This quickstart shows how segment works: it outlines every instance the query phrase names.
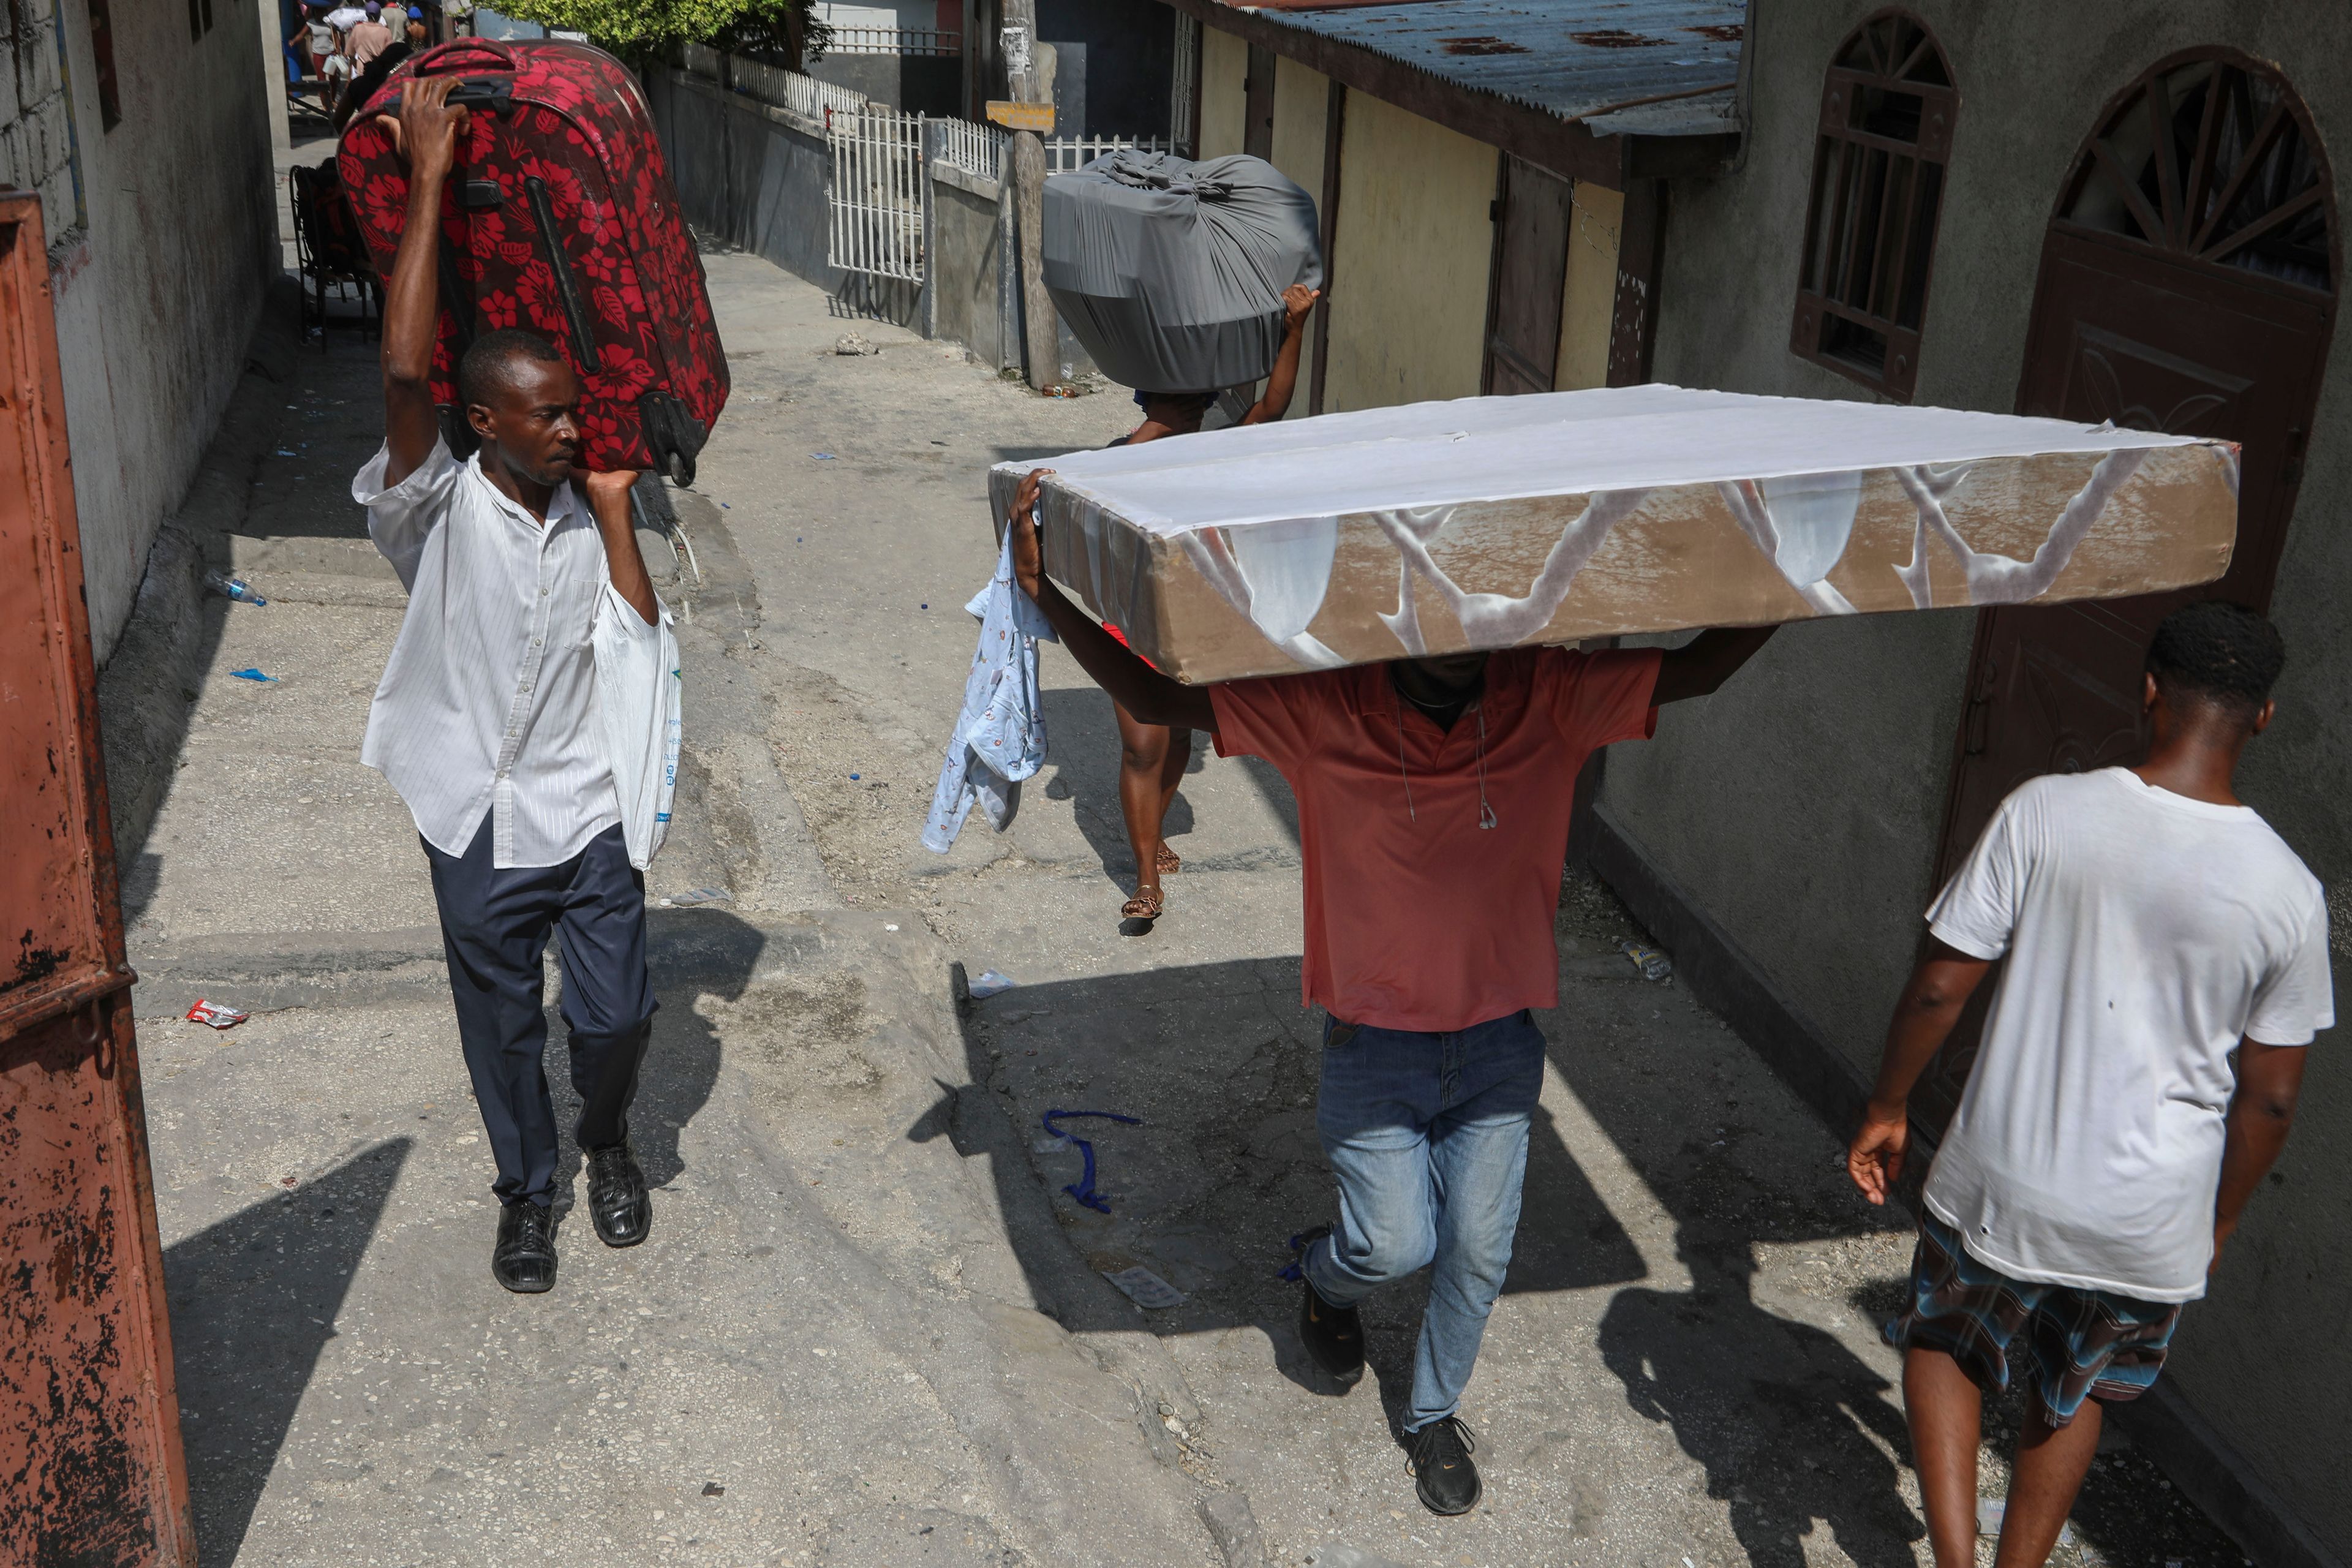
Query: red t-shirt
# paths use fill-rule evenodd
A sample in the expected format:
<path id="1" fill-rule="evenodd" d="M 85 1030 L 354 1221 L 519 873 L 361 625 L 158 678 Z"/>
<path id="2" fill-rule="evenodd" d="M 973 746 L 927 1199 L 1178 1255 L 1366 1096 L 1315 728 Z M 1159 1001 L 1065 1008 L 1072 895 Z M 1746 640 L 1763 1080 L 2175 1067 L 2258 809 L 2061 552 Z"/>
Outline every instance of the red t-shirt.
<path id="1" fill-rule="evenodd" d="M 1578 773 L 1593 749 L 1654 731 L 1653 696 L 1661 655 L 1654 648 L 1584 654 L 1538 647 L 1496 653 L 1489 661 L 1480 703 L 1446 731 L 1398 694 L 1381 665 L 1212 686 L 1220 756 L 1260 755 L 1284 774 L 1297 800 L 1305 892 L 1304 999 L 1350 1023 L 1427 1033 L 1457 1030 L 1525 1008 L 1557 1005 L 1559 958 L 1552 931 Z M 1484 717 L 1484 795 L 1496 826 L 1480 828 L 1480 714 Z"/>

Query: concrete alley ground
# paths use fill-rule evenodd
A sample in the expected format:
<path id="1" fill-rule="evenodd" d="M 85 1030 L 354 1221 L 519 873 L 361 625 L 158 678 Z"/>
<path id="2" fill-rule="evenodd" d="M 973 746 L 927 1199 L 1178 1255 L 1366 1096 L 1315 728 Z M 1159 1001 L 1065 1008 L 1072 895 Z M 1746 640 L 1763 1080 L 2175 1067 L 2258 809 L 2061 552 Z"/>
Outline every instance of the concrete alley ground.
<path id="1" fill-rule="evenodd" d="M 1148 935 L 1120 934 L 1128 879 L 1110 705 L 1056 648 L 1046 654 L 1052 758 L 1005 836 L 976 821 L 945 858 L 916 843 L 975 636 L 962 607 L 993 564 L 982 487 L 991 462 L 1101 444 L 1134 421 L 1123 393 L 1041 401 L 949 347 L 865 321 L 752 256 L 707 257 L 735 388 L 693 493 L 669 493 L 690 561 L 649 516 L 648 556 L 682 619 L 688 743 L 676 833 L 648 879 L 656 901 L 710 889 L 726 897 L 652 912 L 657 1028 L 635 1123 L 657 1206 L 648 1244 L 612 1253 L 568 1219 L 554 1293 L 511 1298 L 489 1280 L 490 1170 L 460 1062 L 423 858 L 404 807 L 356 755 L 368 701 L 402 610 L 347 487 L 380 436 L 373 345 L 341 324 L 240 406 L 258 460 L 238 519 L 202 542 L 271 599 L 260 608 L 213 600 L 182 696 L 185 740 L 150 827 L 121 848 L 184 1433 L 206 1564 L 1305 1564 L 1881 1565 L 1926 1563 L 1895 1378 L 1874 1327 L 1898 1297 L 1910 1238 L 1845 1186 L 1835 1138 L 1679 986 L 1643 982 L 1615 949 L 1633 930 L 1604 888 L 1571 877 L 1560 907 L 1564 977 L 1517 1258 L 1465 1405 L 1488 1491 L 1474 1515 L 1444 1521 L 1419 1510 L 1392 1428 L 1418 1314 L 1412 1287 L 1370 1306 L 1371 1375 L 1342 1398 L 1317 1385 L 1293 1332 L 1285 1238 L 1329 1215 L 1333 1194 L 1313 1129 L 1316 1021 L 1299 1008 L 1297 830 L 1287 791 L 1264 768 L 1197 754 L 1170 825 L 1185 866 Z M 2093 1474 L 2063 1563 L 2236 1564 L 2239 1553 L 2120 1442 Z M 1051 1109 L 1118 1111 L 1141 1125 L 1089 1124 L 1107 1215 L 1073 1201 L 1080 1158 L 1039 1125 Z M 1102 1278 L 1139 1264 L 1185 1296 L 1147 1313 Z M 199 994 L 257 1013 L 222 1035 L 179 1019 Z M 993 968 L 1015 987 L 971 1003 L 963 982 Z M 853 329 L 881 352 L 834 353 Z"/>

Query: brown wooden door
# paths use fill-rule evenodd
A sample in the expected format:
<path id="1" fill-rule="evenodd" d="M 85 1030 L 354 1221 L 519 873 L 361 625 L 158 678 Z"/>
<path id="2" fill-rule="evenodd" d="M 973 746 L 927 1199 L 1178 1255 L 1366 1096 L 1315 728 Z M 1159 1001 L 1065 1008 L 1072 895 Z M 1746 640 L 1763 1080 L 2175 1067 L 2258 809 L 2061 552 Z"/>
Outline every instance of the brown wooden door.
<path id="1" fill-rule="evenodd" d="M 1249 47 L 1244 88 L 1244 151 L 1248 156 L 1271 160 L 1277 68 L 1276 53 L 1266 47 L 1253 44 Z"/>
<path id="2" fill-rule="evenodd" d="M 1567 255 L 1572 218 L 1571 188 L 1569 181 L 1505 154 L 1498 181 L 1496 240 L 1491 270 L 1488 319 L 1481 391 L 1491 395 L 1551 392 L 1559 348 Z"/>
<path id="3" fill-rule="evenodd" d="M 2294 139 L 2299 105 L 2275 77 L 2262 93 L 2233 57 L 2204 55 L 2166 62 L 2126 93 L 2094 139 L 2045 241 L 2018 401 L 2019 413 L 2235 440 L 2242 444 L 2238 544 L 2221 582 L 2171 594 L 2049 606 L 2002 606 L 1980 613 L 1937 872 L 1938 883 L 1955 870 L 2003 797 L 2032 776 L 2131 763 L 2143 746 L 2140 709 L 2144 652 L 2158 620 L 2179 605 L 2214 596 L 2266 608 L 2294 502 L 2332 322 L 2333 232 L 2325 204 L 2325 170 Z M 1974 1055 L 1988 985 L 1916 1098 L 1922 1119 L 1940 1127 L 1956 1105 Z M 2118 143 L 2142 147 L 2138 159 L 2117 154 Z"/>

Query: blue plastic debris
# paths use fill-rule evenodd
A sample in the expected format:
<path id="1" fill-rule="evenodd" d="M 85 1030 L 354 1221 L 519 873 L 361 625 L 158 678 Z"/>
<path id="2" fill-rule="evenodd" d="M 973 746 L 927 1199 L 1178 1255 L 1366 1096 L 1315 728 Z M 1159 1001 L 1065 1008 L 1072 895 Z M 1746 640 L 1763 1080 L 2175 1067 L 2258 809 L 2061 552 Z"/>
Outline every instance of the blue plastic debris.
<path id="1" fill-rule="evenodd" d="M 861 774 L 857 773 L 851 773 L 848 776 L 854 782 L 861 780 Z"/>
<path id="2" fill-rule="evenodd" d="M 813 458 L 819 460 L 836 460 L 835 454 L 828 452 L 816 452 L 812 454 Z"/>
<path id="3" fill-rule="evenodd" d="M 265 674 L 257 668 L 249 668 L 230 672 L 236 678 L 257 682 L 276 683 L 280 679 Z"/>
<path id="4" fill-rule="evenodd" d="M 1141 1119 L 1108 1111 L 1055 1110 L 1046 1111 L 1042 1120 L 1046 1131 L 1068 1141 L 1081 1151 L 1084 1163 L 1079 1183 L 1066 1185 L 1064 1189 L 1082 1205 L 1108 1215 L 1110 1211 L 1108 1202 L 1095 1188 L 1096 1161 L 1092 1142 L 1055 1125 L 1056 1120 L 1064 1118 L 1091 1118 L 1107 1120 L 1127 1125 L 1142 1125 Z"/>
<path id="5" fill-rule="evenodd" d="M 1017 983 L 992 967 L 969 982 L 968 994 L 975 1000 L 983 1000 L 1015 987 Z"/>

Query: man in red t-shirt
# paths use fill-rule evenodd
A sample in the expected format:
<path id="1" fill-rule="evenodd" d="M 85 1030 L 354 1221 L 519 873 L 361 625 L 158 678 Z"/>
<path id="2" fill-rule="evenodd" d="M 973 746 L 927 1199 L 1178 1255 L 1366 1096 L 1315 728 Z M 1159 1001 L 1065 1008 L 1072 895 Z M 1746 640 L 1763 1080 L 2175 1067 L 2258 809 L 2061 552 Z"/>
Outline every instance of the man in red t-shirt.
<path id="1" fill-rule="evenodd" d="M 1304 999 L 1327 1010 L 1317 1127 L 1339 1185 L 1337 1224 L 1303 1237 L 1300 1335 L 1316 1363 L 1344 1382 L 1360 1375 L 1364 1358 L 1357 1304 L 1376 1287 L 1434 1264 L 1403 1424 L 1421 1501 L 1441 1515 L 1468 1511 L 1482 1492 L 1458 1405 L 1509 1261 L 1545 1047 L 1530 1011 L 1558 1005 L 1558 959 L 1552 927 L 1578 772 L 1595 748 L 1652 733 L 1658 704 L 1712 693 L 1771 636 L 1772 627 L 1707 631 L 1683 648 L 1579 653 L 1549 647 L 1468 653 L 1203 687 L 1184 685 L 1155 669 L 1100 628 L 1043 576 L 1033 516 L 1040 469 L 1024 480 L 1012 517 L 1015 575 L 1085 670 L 1137 720 L 1213 731 L 1220 755 L 1258 754 L 1283 773 L 1297 796 L 1305 896 Z"/>

